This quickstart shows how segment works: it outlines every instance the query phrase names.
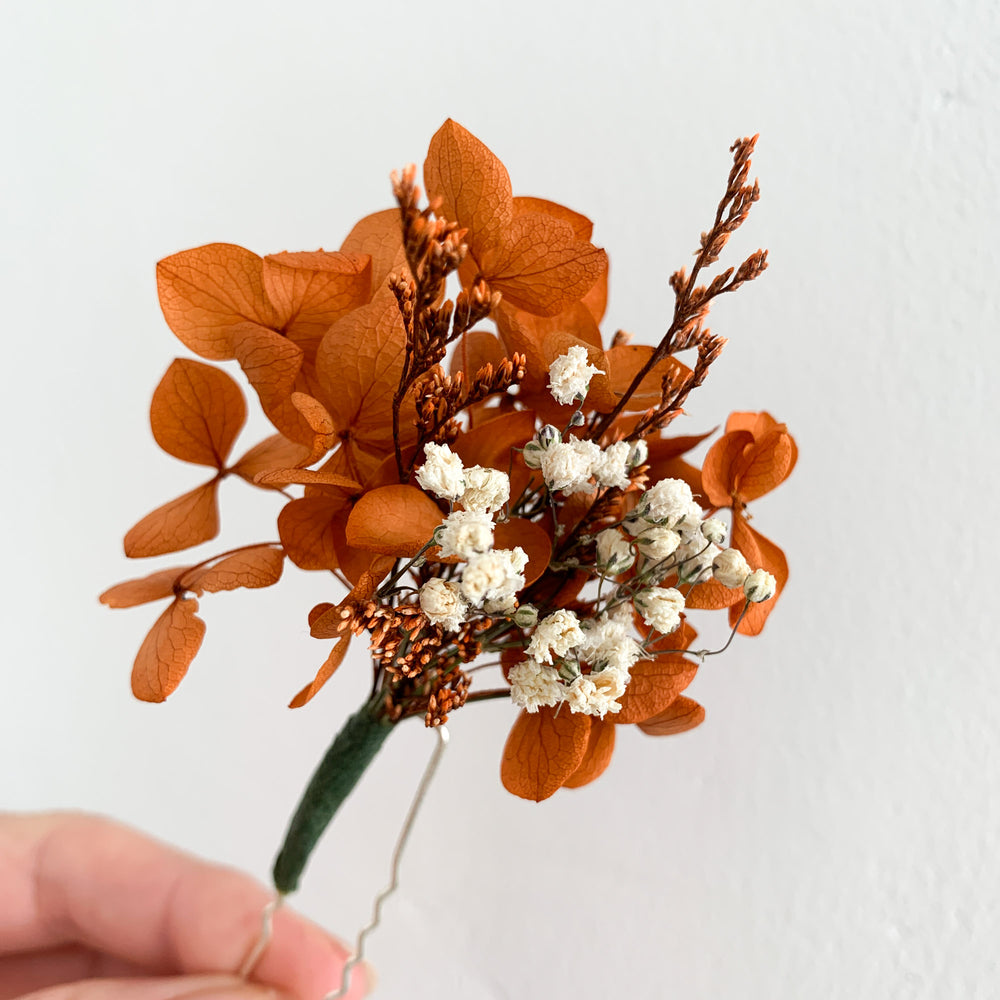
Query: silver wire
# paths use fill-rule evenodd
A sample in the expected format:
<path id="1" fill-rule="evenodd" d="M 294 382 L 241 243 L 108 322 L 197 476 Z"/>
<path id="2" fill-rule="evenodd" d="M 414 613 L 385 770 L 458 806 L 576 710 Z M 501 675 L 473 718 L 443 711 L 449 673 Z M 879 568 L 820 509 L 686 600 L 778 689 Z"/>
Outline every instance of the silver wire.
<path id="1" fill-rule="evenodd" d="M 283 904 L 284 896 L 279 893 L 263 908 L 261 916 L 261 928 L 257 939 L 239 968 L 238 975 L 244 979 L 248 979 L 256 967 L 273 936 L 273 919 L 275 911 Z"/>
<path id="2" fill-rule="evenodd" d="M 349 992 L 353 968 L 363 960 L 366 938 L 380 924 L 382 903 L 398 888 L 399 881 L 398 877 L 401 858 L 416 818 L 449 740 L 447 726 L 436 727 L 438 741 L 425 769 L 411 803 L 392 854 L 389 884 L 375 896 L 371 920 L 359 932 L 354 952 L 343 967 L 340 987 L 325 995 L 321 1000 L 340 1000 Z"/>

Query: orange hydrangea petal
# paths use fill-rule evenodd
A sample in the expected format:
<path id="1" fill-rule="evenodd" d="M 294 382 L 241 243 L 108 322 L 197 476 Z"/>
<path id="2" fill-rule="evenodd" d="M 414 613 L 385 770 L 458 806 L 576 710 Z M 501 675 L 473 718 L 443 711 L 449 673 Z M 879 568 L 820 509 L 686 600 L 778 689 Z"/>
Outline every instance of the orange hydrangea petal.
<path id="1" fill-rule="evenodd" d="M 234 442 L 245 421 L 246 407 L 242 391 L 230 376 L 218 368 L 188 359 L 174 359 L 153 393 L 150 411 L 150 423 L 155 440 L 164 451 L 184 461 L 222 469 Z"/>
<path id="2" fill-rule="evenodd" d="M 563 787 L 578 788 L 590 783 L 600 776 L 607 768 L 610 763 L 615 743 L 615 726 L 608 721 L 594 717 L 592 721 L 587 746 L 584 757 L 576 771 L 565 781 Z"/>
<path id="3" fill-rule="evenodd" d="M 732 495 L 739 476 L 746 464 L 746 457 L 754 443 L 752 435 L 747 431 L 735 431 L 723 435 L 709 450 L 702 465 L 701 476 L 705 494 L 714 507 L 727 507 L 732 505 Z"/>
<path id="4" fill-rule="evenodd" d="M 590 241 L 593 230 L 593 223 L 589 218 L 562 205 L 545 199 L 527 196 L 518 196 L 513 198 L 513 212 L 515 216 L 530 213 L 540 213 L 562 221 L 570 225 L 575 237 L 581 240 Z"/>
<path id="5" fill-rule="evenodd" d="M 468 380 L 473 379 L 478 371 L 487 364 L 492 364 L 495 370 L 507 356 L 503 345 L 497 336 L 488 330 L 476 329 L 464 334 L 456 345 L 449 364 L 449 372 L 453 375 L 460 371 L 466 372 Z"/>
<path id="6" fill-rule="evenodd" d="M 670 655 L 637 662 L 631 669 L 631 679 L 623 695 L 619 700 L 623 710 L 607 717 L 615 724 L 625 724 L 641 722 L 663 711 L 693 680 L 697 672 L 698 666 L 678 655 Z"/>
<path id="7" fill-rule="evenodd" d="M 607 351 L 607 362 L 611 389 L 616 401 L 626 393 L 636 376 L 653 354 L 655 348 L 645 345 L 617 345 Z M 662 395 L 662 385 L 664 377 L 669 374 L 676 378 L 690 374 L 690 370 L 675 358 L 667 357 L 656 363 L 644 377 L 626 405 L 628 411 L 643 410 L 659 405 Z"/>
<path id="8" fill-rule="evenodd" d="M 524 572 L 526 586 L 530 586 L 535 580 L 539 579 L 548 567 L 553 543 L 548 533 L 541 524 L 520 518 L 514 518 L 508 521 L 497 523 L 494 534 L 494 547 L 500 549 L 511 549 L 519 545 L 529 558 Z"/>
<path id="9" fill-rule="evenodd" d="M 553 795 L 581 765 L 587 749 L 591 724 L 591 716 L 563 710 L 557 714 L 552 708 L 543 708 L 533 714 L 522 711 L 512 727 L 503 752 L 501 767 L 501 777 L 505 788 L 513 794 L 537 802 Z"/>
<path id="10" fill-rule="evenodd" d="M 313 357 L 321 339 L 331 325 L 355 308 L 370 301 L 372 289 L 371 258 L 365 255 L 318 251 L 290 253 L 286 252 L 266 256 L 263 261 L 263 284 L 275 311 L 275 326 L 305 351 L 307 357 Z"/>
<path id="11" fill-rule="evenodd" d="M 390 273 L 409 275 L 403 243 L 399 208 L 392 208 L 371 214 L 361 219 L 352 229 L 341 246 L 341 252 L 368 255 L 371 260 L 371 287 L 373 292 L 380 289 Z"/>
<path id="12" fill-rule="evenodd" d="M 102 604 L 112 608 L 128 608 L 168 597 L 174 596 L 176 583 L 190 567 L 174 567 L 157 571 L 142 578 L 125 581 L 110 588 L 101 594 L 99 599 Z"/>
<path id="13" fill-rule="evenodd" d="M 214 479 L 156 509 L 142 519 L 127 532 L 124 541 L 124 553 L 131 558 L 142 558 L 160 555 L 195 546 L 216 536 L 219 530 L 219 517 L 217 499 L 217 480 Z"/>
<path id="14" fill-rule="evenodd" d="M 194 598 L 176 599 L 156 621 L 144 640 L 134 662 L 131 681 L 133 693 L 137 699 L 149 702 L 162 702 L 174 691 L 185 675 L 202 642 L 206 628 L 204 621 L 197 617 L 198 601 Z"/>
<path id="15" fill-rule="evenodd" d="M 312 449 L 304 445 L 292 441 L 281 434 L 274 434 L 249 449 L 228 471 L 252 484 L 271 489 L 280 489 L 279 486 L 257 482 L 257 477 L 267 472 L 301 466 L 309 457 Z"/>
<path id="16" fill-rule="evenodd" d="M 513 216 L 513 202 L 510 178 L 504 165 L 483 143 L 455 121 L 448 119 L 432 137 L 423 169 L 423 174 L 428 200 L 441 199 L 440 216 L 469 230 L 466 239 L 474 257 L 482 265 L 482 255 L 505 236 L 510 228 Z"/>
<path id="17" fill-rule="evenodd" d="M 333 569 L 339 567 L 339 558 L 336 545 L 337 538 L 336 519 L 345 520 L 350 501 L 348 494 L 332 491 L 327 494 L 294 499 L 284 506 L 278 516 L 277 526 L 282 545 L 291 560 L 300 568 L 308 570 Z"/>
<path id="18" fill-rule="evenodd" d="M 747 635 L 756 635 L 761 632 L 768 617 L 775 606 L 788 580 L 789 572 L 787 560 L 782 549 L 750 526 L 743 517 L 738 517 L 733 525 L 733 545 L 741 550 L 753 569 L 761 568 L 773 575 L 776 581 L 776 593 L 769 601 L 751 604 L 738 627 L 739 633 Z M 742 607 L 742 603 L 729 608 L 730 626 L 734 625 Z"/>
<path id="19" fill-rule="evenodd" d="M 525 213 L 515 217 L 502 234 L 500 242 L 493 245 L 486 254 L 477 256 L 482 272 L 493 289 L 500 292 L 509 305 L 543 316 L 554 316 L 583 297 L 607 269 L 607 254 L 587 241 L 577 239 L 570 224 L 539 213 Z"/>
<path id="20" fill-rule="evenodd" d="M 681 695 L 666 709 L 662 713 L 639 724 L 639 728 L 648 735 L 655 736 L 673 735 L 692 729 L 701 724 L 705 717 L 705 709 L 694 700 Z"/>
<path id="21" fill-rule="evenodd" d="M 412 557 L 430 540 L 443 518 L 440 508 L 421 489 L 403 484 L 381 486 L 364 494 L 356 503 L 346 523 L 346 541 L 352 547 L 389 555 Z"/>
<path id="22" fill-rule="evenodd" d="M 751 501 L 771 491 L 787 478 L 791 470 L 793 454 L 793 443 L 791 437 L 784 430 L 774 430 L 757 439 L 754 448 L 749 454 L 749 461 L 740 473 L 736 485 L 736 489 L 742 501 Z"/>
<path id="23" fill-rule="evenodd" d="M 330 678 L 343 661 L 349 647 L 351 635 L 348 633 L 340 638 L 335 644 L 313 680 L 295 695 L 289 704 L 289 708 L 298 708 L 308 703 Z"/>
<path id="24" fill-rule="evenodd" d="M 279 486 L 292 485 L 315 485 L 336 487 L 352 493 L 361 493 L 363 489 L 362 485 L 353 479 L 335 473 L 318 470 L 295 468 L 277 470 L 260 474 L 255 481 L 259 484 Z"/>
<path id="25" fill-rule="evenodd" d="M 214 243 L 181 252 L 159 261 L 156 268 L 157 287 L 163 315 L 174 334 L 194 352 L 210 360 L 226 360 L 233 357 L 232 331 L 234 326 L 247 322 L 268 326 L 273 324 L 274 314 L 264 290 L 262 275 L 263 259 L 250 251 L 232 244 Z"/>
<path id="26" fill-rule="evenodd" d="M 242 588 L 255 589 L 270 586 L 278 582 L 283 572 L 285 553 L 274 545 L 261 545 L 242 549 L 222 558 L 216 562 L 199 568 L 181 579 L 185 589 L 213 592 Z"/>
<path id="27" fill-rule="evenodd" d="M 392 401 L 402 373 L 406 334 L 395 297 L 390 289 L 386 286 L 378 290 L 369 304 L 353 311 L 330 328 L 320 345 L 316 361 L 317 376 L 323 391 L 323 399 L 339 431 L 350 434 L 361 442 L 383 451 L 392 445 Z M 416 434 L 412 423 L 415 411 L 411 400 L 403 407 L 400 422 L 401 436 L 407 444 Z"/>

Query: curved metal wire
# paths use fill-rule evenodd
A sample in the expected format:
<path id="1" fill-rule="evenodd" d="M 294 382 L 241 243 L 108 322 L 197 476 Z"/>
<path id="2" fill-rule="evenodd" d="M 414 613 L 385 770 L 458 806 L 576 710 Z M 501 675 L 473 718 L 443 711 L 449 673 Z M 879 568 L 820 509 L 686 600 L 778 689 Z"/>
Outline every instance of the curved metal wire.
<path id="1" fill-rule="evenodd" d="M 392 854 L 389 883 L 375 897 L 371 920 L 359 932 L 354 952 L 343 968 L 341 986 L 324 996 L 321 1000 L 340 1000 L 349 992 L 354 966 L 363 960 L 365 943 L 368 936 L 380 924 L 382 903 L 398 888 L 399 881 L 398 877 L 401 858 L 416 818 L 450 737 L 445 725 L 435 729 L 438 736 L 438 741 L 425 769 L 411 803 Z"/>
<path id="2" fill-rule="evenodd" d="M 359 931 L 354 952 L 348 959 L 343 969 L 340 986 L 325 995 L 321 1000 L 340 1000 L 349 992 L 354 967 L 363 960 L 366 939 L 380 924 L 382 903 L 399 887 L 399 868 L 402 856 L 417 816 L 450 738 L 447 726 L 436 727 L 438 741 L 422 775 L 397 839 L 391 858 L 389 883 L 375 896 L 371 920 Z M 263 909 L 261 917 L 261 929 L 257 939 L 241 965 L 238 974 L 246 980 L 251 975 L 273 937 L 273 915 L 284 902 L 284 895 L 278 894 Z"/>

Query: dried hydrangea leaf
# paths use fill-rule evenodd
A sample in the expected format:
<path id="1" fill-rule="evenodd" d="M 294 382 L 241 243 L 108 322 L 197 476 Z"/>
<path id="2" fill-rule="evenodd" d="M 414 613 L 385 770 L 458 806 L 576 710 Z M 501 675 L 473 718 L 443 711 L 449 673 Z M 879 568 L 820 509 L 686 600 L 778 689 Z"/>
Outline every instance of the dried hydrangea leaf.
<path id="1" fill-rule="evenodd" d="M 160 555 L 198 545 L 216 536 L 219 530 L 219 518 L 217 498 L 217 480 L 212 480 L 154 510 L 143 518 L 126 533 L 124 540 L 125 554 L 131 558 L 142 558 Z"/>
<path id="2" fill-rule="evenodd" d="M 557 714 L 554 709 L 543 707 L 536 713 L 521 712 L 510 731 L 502 756 L 501 776 L 504 787 L 514 795 L 538 802 L 549 797 L 562 786 L 579 767 L 587 750 L 592 717 L 588 715 L 564 711 Z"/>
<path id="3" fill-rule="evenodd" d="M 162 702 L 174 691 L 185 675 L 191 662 L 200 648 L 206 629 L 204 621 L 197 617 L 198 601 L 193 598 L 175 600 L 156 621 L 140 647 L 134 663 L 131 682 L 134 697 L 147 702 Z"/>
<path id="4" fill-rule="evenodd" d="M 586 751 L 578 768 L 564 783 L 563 787 L 572 788 L 579 788 L 597 779 L 609 766 L 614 749 L 616 732 L 610 716 L 606 721 L 593 716 Z"/>

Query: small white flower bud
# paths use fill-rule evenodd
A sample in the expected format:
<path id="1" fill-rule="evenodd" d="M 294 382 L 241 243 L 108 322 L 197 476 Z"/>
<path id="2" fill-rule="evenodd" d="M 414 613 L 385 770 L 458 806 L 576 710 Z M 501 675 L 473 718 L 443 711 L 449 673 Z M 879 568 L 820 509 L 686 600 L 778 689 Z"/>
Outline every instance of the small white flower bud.
<path id="1" fill-rule="evenodd" d="M 544 454 L 544 449 L 536 440 L 529 440 L 525 445 L 522 452 L 525 463 L 528 468 L 537 469 L 541 467 L 541 460 Z"/>
<path id="2" fill-rule="evenodd" d="M 627 461 L 627 468 L 631 470 L 641 465 L 645 464 L 648 458 L 648 445 L 644 439 L 639 439 L 631 445 Z"/>
<path id="3" fill-rule="evenodd" d="M 585 422 L 586 419 L 584 415 L 581 411 L 577 410 L 571 416 L 568 422 L 568 427 L 573 427 L 582 426 Z"/>
<path id="4" fill-rule="evenodd" d="M 757 569 L 749 574 L 743 584 L 744 593 L 748 600 L 754 603 L 760 603 L 770 599 L 776 594 L 776 581 L 773 575 L 761 569 Z"/>
<path id="5" fill-rule="evenodd" d="M 544 449 L 548 449 L 553 445 L 561 442 L 561 435 L 559 430 L 554 426 L 550 424 L 546 424 L 537 432 L 535 437 L 539 445 Z"/>
<path id="6" fill-rule="evenodd" d="M 712 517 L 705 520 L 701 525 L 701 533 L 706 540 L 714 544 L 721 545 L 726 536 L 727 530 L 725 523 L 719 518 Z"/>
<path id="7" fill-rule="evenodd" d="M 538 609 L 532 605 L 522 605 L 516 611 L 513 616 L 514 623 L 523 628 L 532 628 L 538 623 Z"/>
<path id="8" fill-rule="evenodd" d="M 712 562 L 713 577 L 724 586 L 731 588 L 742 587 L 751 571 L 750 567 L 742 553 L 734 548 L 728 548 L 719 553 Z"/>
<path id="9" fill-rule="evenodd" d="M 611 528 L 600 531 L 596 537 L 596 561 L 598 568 L 612 575 L 617 575 L 626 571 L 633 565 L 635 558 L 628 540 L 621 535 L 616 529 Z"/>
<path id="10" fill-rule="evenodd" d="M 641 553 L 651 561 L 659 562 L 670 557 L 678 548 L 681 542 L 681 537 L 676 531 L 659 525 L 653 525 L 642 531 L 636 538 L 636 544 Z"/>

